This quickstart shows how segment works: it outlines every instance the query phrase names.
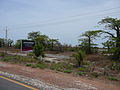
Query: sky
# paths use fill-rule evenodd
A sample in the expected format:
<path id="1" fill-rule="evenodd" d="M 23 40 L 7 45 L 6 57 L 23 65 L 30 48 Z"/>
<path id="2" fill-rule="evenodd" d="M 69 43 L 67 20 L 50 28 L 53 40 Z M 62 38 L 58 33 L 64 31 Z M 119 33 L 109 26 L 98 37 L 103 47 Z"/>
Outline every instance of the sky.
<path id="1" fill-rule="evenodd" d="M 4 38 L 5 36 L 5 28 L 7 25 L 8 31 L 8 38 L 9 38 L 15 41 L 15 40 L 27 38 L 27 34 L 30 32 L 35 31 L 39 31 L 43 34 L 45 34 L 49 36 L 50 38 L 59 39 L 59 41 L 63 44 L 79 45 L 78 40 L 80 35 L 86 31 L 91 30 L 103 29 L 103 27 L 99 26 L 98 23 L 100 20 L 106 17 L 111 17 L 120 19 L 120 0 L 0 0 L 0 38 Z M 99 39 L 97 40 L 95 40 L 95 42 L 100 44 L 104 40 Z"/>

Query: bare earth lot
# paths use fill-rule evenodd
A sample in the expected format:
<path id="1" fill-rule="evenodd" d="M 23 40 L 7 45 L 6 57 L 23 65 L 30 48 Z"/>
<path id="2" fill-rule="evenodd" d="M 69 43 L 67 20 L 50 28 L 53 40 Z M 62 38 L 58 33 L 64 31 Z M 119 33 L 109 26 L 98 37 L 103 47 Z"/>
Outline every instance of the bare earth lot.
<path id="1" fill-rule="evenodd" d="M 63 72 L 58 72 L 46 69 L 40 69 L 28 67 L 20 65 L 7 63 L 3 62 L 0 62 L 0 71 L 7 72 L 12 74 L 21 75 L 32 78 L 37 79 L 46 83 L 47 83 L 58 86 L 62 88 L 74 88 L 82 90 L 120 90 L 120 86 L 119 83 L 111 83 L 106 81 L 94 79 L 90 80 L 86 78 L 82 77 L 78 77 L 71 74 L 61 73 Z"/>

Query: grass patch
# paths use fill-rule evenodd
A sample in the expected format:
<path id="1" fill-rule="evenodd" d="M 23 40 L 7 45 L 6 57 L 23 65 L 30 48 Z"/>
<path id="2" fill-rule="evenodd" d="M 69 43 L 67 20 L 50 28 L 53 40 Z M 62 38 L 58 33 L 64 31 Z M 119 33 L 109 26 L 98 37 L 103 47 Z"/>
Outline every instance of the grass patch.
<path id="1" fill-rule="evenodd" d="M 120 79 L 119 79 L 115 77 L 109 76 L 106 78 L 112 81 L 119 81 Z"/>
<path id="2" fill-rule="evenodd" d="M 32 62 L 36 62 L 37 60 L 29 57 L 25 57 L 17 55 L 11 56 L 12 55 L 7 55 L 9 56 L 6 56 L 0 59 L 3 61 L 7 62 L 20 63 Z"/>
<path id="3" fill-rule="evenodd" d="M 64 70 L 64 73 L 72 73 L 72 70 Z"/>
<path id="4" fill-rule="evenodd" d="M 65 63 L 51 63 L 50 68 L 52 70 L 62 71 L 67 70 L 71 70 L 73 68 L 72 65 Z"/>
<path id="5" fill-rule="evenodd" d="M 81 76 L 85 75 L 85 72 L 77 72 L 76 74 L 80 75 Z"/>
<path id="6" fill-rule="evenodd" d="M 36 64 L 36 68 L 37 67 L 41 69 L 47 68 L 47 65 L 44 63 L 38 63 L 40 64 Z"/>
<path id="7" fill-rule="evenodd" d="M 78 70 L 83 72 L 87 71 L 87 68 L 83 67 L 79 67 Z"/>

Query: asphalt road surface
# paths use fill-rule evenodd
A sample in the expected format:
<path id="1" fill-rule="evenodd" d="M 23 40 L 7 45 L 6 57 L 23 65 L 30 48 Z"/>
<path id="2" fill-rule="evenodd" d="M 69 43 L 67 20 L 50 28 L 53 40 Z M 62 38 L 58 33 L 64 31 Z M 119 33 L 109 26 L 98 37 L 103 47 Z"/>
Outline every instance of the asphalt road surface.
<path id="1" fill-rule="evenodd" d="M 14 80 L 7 78 L 3 76 L 0 76 L 0 90 L 39 90 L 37 89 L 27 85 Z"/>

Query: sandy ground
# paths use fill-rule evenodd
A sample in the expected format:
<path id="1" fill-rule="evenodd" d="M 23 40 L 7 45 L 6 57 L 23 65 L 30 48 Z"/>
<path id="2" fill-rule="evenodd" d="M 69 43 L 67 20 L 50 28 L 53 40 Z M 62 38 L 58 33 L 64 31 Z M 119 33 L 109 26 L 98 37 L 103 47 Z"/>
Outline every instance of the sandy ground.
<path id="1" fill-rule="evenodd" d="M 83 88 L 89 87 L 94 89 L 93 90 L 120 90 L 120 85 L 116 85 L 111 83 L 107 83 L 103 81 L 99 80 L 90 80 L 83 77 L 78 77 L 70 74 L 66 74 L 61 72 L 58 72 L 46 69 L 40 69 L 28 67 L 21 65 L 13 64 L 2 62 L 0 62 L 0 71 L 7 72 L 12 74 L 21 75 L 32 78 L 37 79 L 50 84 L 58 86 L 64 88 L 77 88 L 81 90 L 87 90 Z M 88 90 L 92 90 L 93 89 L 86 89 Z"/>

